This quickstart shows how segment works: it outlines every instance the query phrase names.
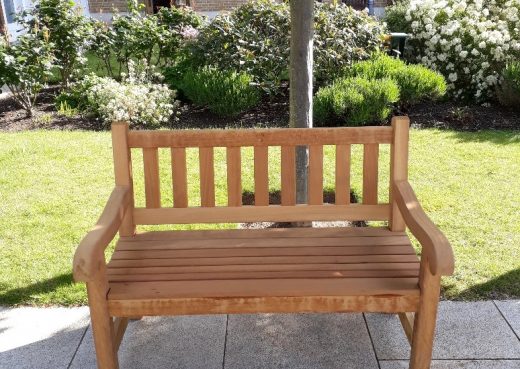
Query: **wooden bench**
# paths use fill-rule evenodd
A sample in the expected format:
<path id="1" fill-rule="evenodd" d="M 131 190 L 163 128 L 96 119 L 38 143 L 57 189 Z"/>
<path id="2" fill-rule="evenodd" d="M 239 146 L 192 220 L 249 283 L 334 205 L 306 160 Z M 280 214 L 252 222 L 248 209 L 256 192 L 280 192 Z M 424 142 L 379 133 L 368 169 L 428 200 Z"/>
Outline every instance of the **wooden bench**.
<path id="1" fill-rule="evenodd" d="M 409 123 L 407 118 L 393 118 L 391 127 L 243 130 L 129 131 L 127 124 L 115 123 L 112 127 L 112 135 L 116 185 L 96 226 L 80 243 L 74 259 L 74 278 L 86 282 L 98 365 L 102 369 L 118 368 L 117 352 L 129 318 L 153 315 L 216 314 L 284 312 L 375 312 L 398 313 L 412 347 L 410 368 L 427 369 L 430 364 L 441 276 L 452 274 L 454 266 L 452 250 L 447 240 L 425 214 L 407 180 Z M 335 220 L 363 220 L 388 221 L 388 227 L 271 229 L 253 230 L 163 231 L 136 233 L 136 225 L 254 222 L 260 221 L 289 222 L 330 221 Z M 350 204 L 350 165 L 351 145 L 364 145 L 362 203 Z M 296 205 L 295 146 L 309 147 L 308 203 Z M 268 147 L 281 146 L 281 205 L 269 205 L 268 170 Z M 254 205 L 242 205 L 241 147 L 254 147 Z M 173 205 L 161 207 L 158 148 L 168 148 L 171 154 Z M 186 148 L 198 148 L 201 206 L 190 206 L 188 200 L 187 171 Z M 323 145 L 335 145 L 335 204 L 323 204 Z M 227 206 L 215 206 L 214 147 L 226 147 Z M 391 152 L 389 203 L 378 202 L 378 161 L 380 144 L 389 144 Z M 145 207 L 134 207 L 131 151 L 143 150 Z M 105 262 L 104 251 L 119 230 L 120 236 L 110 262 Z M 422 258 L 418 258 L 405 231 L 407 226 L 422 246 Z"/>

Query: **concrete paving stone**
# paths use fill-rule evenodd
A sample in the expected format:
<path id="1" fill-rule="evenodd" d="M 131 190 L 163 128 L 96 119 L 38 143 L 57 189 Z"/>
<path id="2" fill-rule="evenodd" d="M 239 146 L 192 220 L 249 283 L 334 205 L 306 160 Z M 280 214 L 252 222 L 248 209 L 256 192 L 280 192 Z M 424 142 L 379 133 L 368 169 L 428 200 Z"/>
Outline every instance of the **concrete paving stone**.
<path id="1" fill-rule="evenodd" d="M 431 369 L 520 369 L 520 360 L 436 360 L 432 361 Z M 380 369 L 408 369 L 408 361 L 380 361 Z"/>
<path id="2" fill-rule="evenodd" d="M 88 308 L 33 308 L 27 307 L 12 309 L 4 308 L 0 310 L 0 369 L 66 369 L 73 357 L 74 353 L 78 347 L 88 325 Z"/>
<path id="3" fill-rule="evenodd" d="M 520 339 L 520 300 L 510 300 L 508 301 L 495 301 L 496 305 L 503 315 L 515 332 Z"/>
<path id="4" fill-rule="evenodd" d="M 433 355 L 434 359 L 520 359 L 520 342 L 492 301 L 476 302 L 453 302 L 448 301 L 440 303 L 437 325 L 437 331 Z M 376 352 L 378 358 L 388 360 L 403 360 L 409 358 L 410 348 L 401 327 L 399 320 L 396 315 L 375 314 L 366 314 L 369 329 L 373 339 Z"/>
<path id="5" fill-rule="evenodd" d="M 119 351 L 119 361 L 121 369 L 221 369 L 223 360 L 226 324 L 226 315 L 215 315 L 213 316 L 145 317 L 138 321 L 131 321 L 128 326 Z M 95 353 L 91 329 L 90 327 L 69 369 L 96 369 Z"/>
<path id="6" fill-rule="evenodd" d="M 378 366 L 362 314 L 256 314 L 252 315 L 229 315 L 227 340 L 224 369 L 271 369 L 278 368 L 305 369 L 377 369 Z"/>

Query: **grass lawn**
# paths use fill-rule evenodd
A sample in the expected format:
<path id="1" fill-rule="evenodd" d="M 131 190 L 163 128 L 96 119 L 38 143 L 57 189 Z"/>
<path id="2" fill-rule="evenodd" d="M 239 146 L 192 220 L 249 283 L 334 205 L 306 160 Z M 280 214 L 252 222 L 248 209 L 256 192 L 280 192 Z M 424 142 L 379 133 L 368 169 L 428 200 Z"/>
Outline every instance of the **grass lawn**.
<path id="1" fill-rule="evenodd" d="M 80 239 L 96 220 L 113 186 L 110 136 L 108 132 L 88 132 L 33 131 L 17 133 L 0 133 L 0 304 L 8 305 L 17 304 L 81 304 L 87 302 L 84 285 L 72 283 L 71 270 L 72 257 Z M 520 296 L 520 136 L 518 132 L 494 131 L 472 133 L 432 130 L 412 130 L 410 179 L 427 212 L 445 233 L 455 249 L 456 259 L 456 275 L 443 280 L 444 294 L 447 298 L 475 299 Z M 225 155 L 223 149 L 216 149 L 217 204 L 226 202 Z M 161 180 L 164 188 L 163 205 L 171 204 L 170 174 L 167 166 L 168 154 L 165 149 L 161 154 Z M 361 149 L 356 147 L 353 153 L 353 189 L 359 195 L 361 186 Z M 197 194 L 198 185 L 196 151 L 188 151 L 190 192 Z M 243 174 L 244 189 L 252 190 L 252 151 L 244 150 Z M 380 192 L 383 201 L 388 182 L 388 146 L 382 149 Z M 139 155 L 134 155 L 137 199 L 137 205 L 143 205 L 142 167 Z M 326 161 L 325 186 L 330 188 L 333 182 L 333 148 L 325 149 Z M 270 166 L 279 166 L 277 149 L 270 151 Z M 279 178 L 273 174 L 270 179 L 271 189 L 279 188 Z M 197 195 L 192 195 L 189 204 L 198 204 L 200 200 Z M 226 228 L 234 225 L 219 225 Z"/>

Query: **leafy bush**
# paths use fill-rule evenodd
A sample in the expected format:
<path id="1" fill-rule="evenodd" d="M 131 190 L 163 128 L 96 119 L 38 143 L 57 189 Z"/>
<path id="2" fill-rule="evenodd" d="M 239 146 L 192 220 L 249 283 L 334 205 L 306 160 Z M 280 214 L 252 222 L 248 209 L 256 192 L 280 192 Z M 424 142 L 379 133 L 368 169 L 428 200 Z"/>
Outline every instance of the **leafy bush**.
<path id="1" fill-rule="evenodd" d="M 500 74 L 507 62 L 520 59 L 520 0 L 496 0 L 492 1 L 470 0 L 412 0 L 404 19 L 409 23 L 412 30 L 412 36 L 409 43 L 417 60 L 428 67 L 440 72 L 448 79 L 448 89 L 454 97 L 482 102 L 494 97 L 495 87 L 499 81 Z"/>
<path id="2" fill-rule="evenodd" d="M 257 87 L 252 85 L 252 77 L 244 73 L 239 73 L 231 71 L 222 71 L 208 67 L 198 70 L 190 70 L 185 73 L 181 83 L 181 89 L 186 96 L 197 105 L 202 106 L 206 106 L 213 112 L 222 116 L 231 116 L 236 115 L 258 104 L 260 97 Z"/>
<path id="3" fill-rule="evenodd" d="M 385 8 L 385 12 L 384 21 L 386 22 L 388 30 L 391 32 L 402 32 L 407 33 L 411 32 L 411 28 L 410 23 L 406 21 L 405 17 L 411 0 L 397 0 L 394 4 L 390 5 Z"/>
<path id="4" fill-rule="evenodd" d="M 39 0 L 34 7 L 27 11 L 20 14 L 19 22 L 27 29 L 32 28 L 36 23 L 48 30 L 48 40 L 53 46 L 52 51 L 55 57 L 55 65 L 58 69 L 61 77 L 62 86 L 67 86 L 75 74 L 76 76 L 86 62 L 85 54 L 89 44 L 92 40 L 92 23 L 80 13 L 73 0 Z"/>
<path id="5" fill-rule="evenodd" d="M 47 81 L 52 75 L 53 61 L 54 63 L 53 45 L 49 40 L 48 29 L 35 23 L 24 35 L 18 37 L 17 43 L 10 43 L 6 34 L 0 41 L 0 86 L 6 85 L 12 93 L 15 100 L 26 112 L 28 117 L 33 115 L 33 108 L 37 95 L 45 86 Z"/>
<path id="6" fill-rule="evenodd" d="M 66 106 L 72 109 L 76 108 L 83 112 L 100 118 L 102 122 L 107 123 L 115 121 L 127 121 L 134 125 L 150 127 L 157 127 L 168 122 L 178 104 L 174 102 L 175 92 L 170 90 L 167 86 L 161 84 L 153 83 L 151 73 L 145 62 L 136 65 L 133 61 L 130 61 L 128 75 L 123 74 L 121 83 L 109 77 L 100 77 L 93 74 L 87 76 L 81 81 L 72 86 L 71 90 L 60 94 L 56 100 L 56 106 Z"/>
<path id="7" fill-rule="evenodd" d="M 389 78 L 396 81 L 400 89 L 400 99 L 402 104 L 413 104 L 425 100 L 435 100 L 445 95 L 446 91 L 446 81 L 442 75 L 423 66 L 417 65 L 408 65 L 400 59 L 393 58 L 384 54 L 378 54 L 370 60 L 355 63 L 346 73 L 351 76 L 358 76 L 370 79 L 376 79 Z"/>
<path id="8" fill-rule="evenodd" d="M 113 18 L 111 27 L 103 22 L 94 22 L 95 38 L 91 50 L 102 60 L 107 71 L 110 76 L 116 78 L 127 69 L 130 61 L 145 60 L 148 64 L 162 67 L 173 63 L 183 51 L 182 46 L 184 41 L 193 39 L 198 33 L 197 28 L 203 24 L 202 18 L 189 8 L 161 8 L 157 14 L 147 15 L 142 12 L 143 4 L 139 4 L 137 0 L 128 0 L 128 13 L 124 15 L 116 14 Z"/>
<path id="9" fill-rule="evenodd" d="M 502 73 L 502 80 L 500 84 L 497 89 L 497 93 L 499 100 L 502 105 L 518 109 L 520 109 L 520 62 L 516 61 L 508 64 Z"/>
<path id="10" fill-rule="evenodd" d="M 260 0 L 246 3 L 230 13 L 217 16 L 208 26 L 202 29 L 197 40 L 193 45 L 194 65 L 203 65 L 214 66 L 220 69 L 232 69 L 250 74 L 263 90 L 268 93 L 277 93 L 282 79 L 286 78 L 289 62 L 290 40 L 290 18 L 289 7 L 286 2 L 279 3 L 273 0 Z M 358 12 L 342 4 L 336 6 L 316 2 L 315 14 L 314 61 L 315 77 L 319 83 L 329 80 L 340 70 L 354 61 L 365 59 L 380 46 L 383 26 L 364 12 Z"/>
<path id="11" fill-rule="evenodd" d="M 355 126 L 373 123 L 378 123 L 386 119 L 392 111 L 392 107 L 399 99 L 399 88 L 395 81 L 388 79 L 374 79 L 370 80 L 362 77 L 350 77 L 336 80 L 332 85 L 320 89 L 316 94 L 314 102 L 314 116 L 318 125 L 329 125 L 335 122 L 339 122 L 344 125 L 351 125 Z"/>

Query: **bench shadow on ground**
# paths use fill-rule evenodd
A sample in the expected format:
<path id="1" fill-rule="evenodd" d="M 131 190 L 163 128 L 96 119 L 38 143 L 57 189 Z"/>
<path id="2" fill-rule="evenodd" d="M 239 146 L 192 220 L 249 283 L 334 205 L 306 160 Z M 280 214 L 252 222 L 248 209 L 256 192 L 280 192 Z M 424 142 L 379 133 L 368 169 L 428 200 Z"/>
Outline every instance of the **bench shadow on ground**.
<path id="1" fill-rule="evenodd" d="M 474 285 L 467 289 L 455 295 L 449 295 L 450 299 L 457 300 L 490 300 L 488 299 L 501 300 L 516 299 L 520 298 L 518 294 L 518 287 L 520 284 L 520 268 L 518 268 L 500 275 L 483 283 Z M 444 286 L 448 291 L 450 287 L 448 284 Z"/>
<path id="2" fill-rule="evenodd" d="M 70 273 L 64 273 L 51 278 L 39 281 L 28 285 L 24 287 L 21 287 L 8 290 L 5 292 L 0 293 L 0 304 L 9 305 L 15 305 L 27 303 L 29 302 L 31 296 L 48 293 L 53 291 L 62 286 L 73 284 L 72 270 Z"/>
<path id="3" fill-rule="evenodd" d="M 52 333 L 47 337 L 30 343 L 6 350 L 0 351 L 0 368 L 33 368 L 50 369 L 67 368 L 70 364 L 76 351 L 87 328 L 87 325 L 79 327 L 76 325 L 73 327 L 65 328 Z M 9 327 L 3 329 L 3 334 L 8 334 Z"/>

